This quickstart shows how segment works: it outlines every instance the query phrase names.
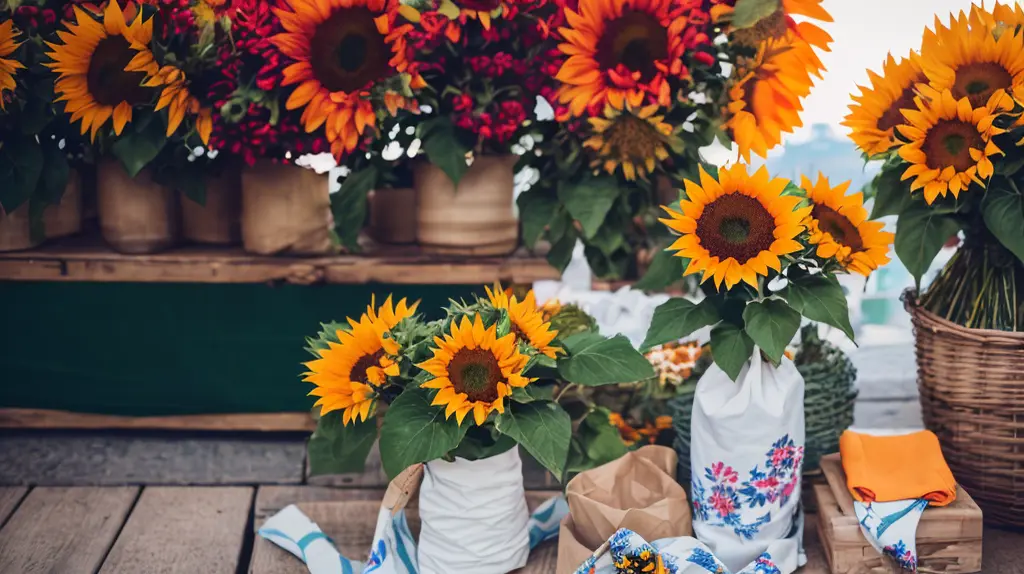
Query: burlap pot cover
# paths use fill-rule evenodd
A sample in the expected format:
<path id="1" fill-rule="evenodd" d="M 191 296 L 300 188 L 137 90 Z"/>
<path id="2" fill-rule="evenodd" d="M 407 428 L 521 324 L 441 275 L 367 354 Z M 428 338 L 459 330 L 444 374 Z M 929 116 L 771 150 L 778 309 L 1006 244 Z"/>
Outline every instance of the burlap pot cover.
<path id="1" fill-rule="evenodd" d="M 153 253 L 167 248 L 175 244 L 179 236 L 178 203 L 173 190 L 155 183 L 146 169 L 134 178 L 130 177 L 121 164 L 113 160 L 106 160 L 97 165 L 97 202 L 102 236 L 111 247 L 120 252 L 131 254 Z"/>
<path id="2" fill-rule="evenodd" d="M 81 174 L 75 170 L 71 170 L 65 191 L 58 204 L 49 206 L 44 210 L 43 219 L 46 239 L 52 239 L 77 234 L 82 230 L 82 183 Z"/>
<path id="3" fill-rule="evenodd" d="M 370 219 L 369 234 L 376 242 L 390 244 L 411 244 L 416 242 L 417 223 L 416 218 L 416 191 L 412 188 L 381 188 L 371 192 L 369 197 Z"/>
<path id="4" fill-rule="evenodd" d="M 0 252 L 22 250 L 34 247 L 40 243 L 42 238 L 33 241 L 30 230 L 29 206 L 27 202 L 8 214 L 0 210 Z"/>
<path id="5" fill-rule="evenodd" d="M 207 179 L 205 202 L 201 205 L 182 194 L 179 195 L 182 215 L 182 232 L 184 239 L 199 243 L 227 245 L 241 243 L 241 178 L 238 171 L 228 170 L 219 175 Z"/>
<path id="6" fill-rule="evenodd" d="M 328 175 L 318 175 L 314 171 L 288 164 L 261 163 L 242 171 L 242 237 L 245 250 L 252 253 L 267 255 L 282 253 L 305 254 L 322 254 L 332 252 L 335 247 L 331 237 L 333 218 L 330 207 Z"/>

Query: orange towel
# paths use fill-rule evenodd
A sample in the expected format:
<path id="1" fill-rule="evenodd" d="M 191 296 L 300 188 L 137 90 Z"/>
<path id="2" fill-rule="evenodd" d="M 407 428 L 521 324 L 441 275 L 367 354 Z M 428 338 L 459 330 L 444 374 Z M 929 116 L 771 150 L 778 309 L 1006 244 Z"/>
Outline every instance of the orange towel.
<path id="1" fill-rule="evenodd" d="M 946 506 L 956 499 L 956 482 L 943 456 L 936 435 L 928 430 L 900 436 L 872 436 L 846 430 L 840 438 L 840 450 L 848 488 L 855 499 L 864 502 L 878 501 L 887 502 L 899 500 L 925 498 L 934 506 Z"/>

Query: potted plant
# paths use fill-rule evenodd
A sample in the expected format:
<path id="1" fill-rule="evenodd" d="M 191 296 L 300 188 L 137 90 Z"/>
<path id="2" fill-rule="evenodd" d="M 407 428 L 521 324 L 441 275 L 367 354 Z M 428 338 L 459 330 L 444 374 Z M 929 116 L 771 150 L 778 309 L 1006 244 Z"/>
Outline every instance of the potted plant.
<path id="1" fill-rule="evenodd" d="M 418 550 L 420 571 L 508 572 L 525 564 L 529 543 L 519 447 L 561 479 L 566 471 L 573 425 L 569 413 L 554 399 L 570 387 L 620 383 L 648 378 L 652 373 L 650 366 L 623 336 L 607 338 L 588 330 L 560 339 L 529 293 L 522 299 L 498 287 L 473 303 L 453 302 L 442 319 L 426 322 L 406 300 L 370 306 L 358 321 L 325 325 L 325 330 L 308 344 L 317 359 L 307 364 L 306 380 L 313 383 L 322 415 L 309 447 L 312 472 L 358 471 L 378 435 L 384 469 L 391 478 L 413 464 L 426 463 L 420 494 L 420 510 L 423 527 Z"/>
<path id="2" fill-rule="evenodd" d="M 1019 417 L 1021 370 L 1024 366 L 1024 205 L 1020 118 L 1024 99 L 1024 81 L 1013 61 L 1024 53 L 1023 14 L 1019 7 L 996 3 L 989 10 L 975 6 L 969 15 L 960 14 L 926 32 L 921 50 L 900 62 L 890 59 L 853 103 L 847 123 L 853 130 L 851 137 L 868 157 L 884 163 L 873 184 L 876 194 L 872 217 L 896 216 L 895 250 L 901 261 L 914 276 L 920 288 L 904 296 L 914 324 L 922 409 L 926 426 L 938 435 L 951 470 L 984 510 L 987 521 L 1021 526 L 1024 490 L 1012 477 L 1024 471 L 1018 453 L 1024 443 Z M 952 258 L 923 291 L 920 282 L 945 244 L 960 233 L 964 237 Z"/>

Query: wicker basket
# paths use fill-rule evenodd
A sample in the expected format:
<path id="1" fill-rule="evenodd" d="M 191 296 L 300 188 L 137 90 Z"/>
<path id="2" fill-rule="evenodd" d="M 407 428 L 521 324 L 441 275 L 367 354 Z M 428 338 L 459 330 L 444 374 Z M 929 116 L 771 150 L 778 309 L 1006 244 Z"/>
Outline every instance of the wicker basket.
<path id="1" fill-rule="evenodd" d="M 966 328 L 945 320 L 917 306 L 912 296 L 905 298 L 914 325 L 920 398 L 925 426 L 938 435 L 945 458 L 957 480 L 969 491 L 983 511 L 987 522 L 1024 528 L 1024 332 L 1009 332 Z"/>

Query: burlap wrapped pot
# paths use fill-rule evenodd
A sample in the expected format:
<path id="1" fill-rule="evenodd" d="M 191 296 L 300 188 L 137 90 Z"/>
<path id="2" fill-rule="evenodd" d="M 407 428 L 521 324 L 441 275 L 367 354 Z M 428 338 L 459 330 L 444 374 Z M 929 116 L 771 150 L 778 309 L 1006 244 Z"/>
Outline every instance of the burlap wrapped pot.
<path id="1" fill-rule="evenodd" d="M 134 178 L 130 177 L 120 162 L 113 160 L 104 160 L 97 167 L 97 202 L 102 236 L 111 247 L 120 252 L 130 254 L 152 253 L 168 248 L 177 242 L 180 232 L 178 203 L 173 190 L 155 183 L 152 179 L 148 170 L 143 170 Z"/>

